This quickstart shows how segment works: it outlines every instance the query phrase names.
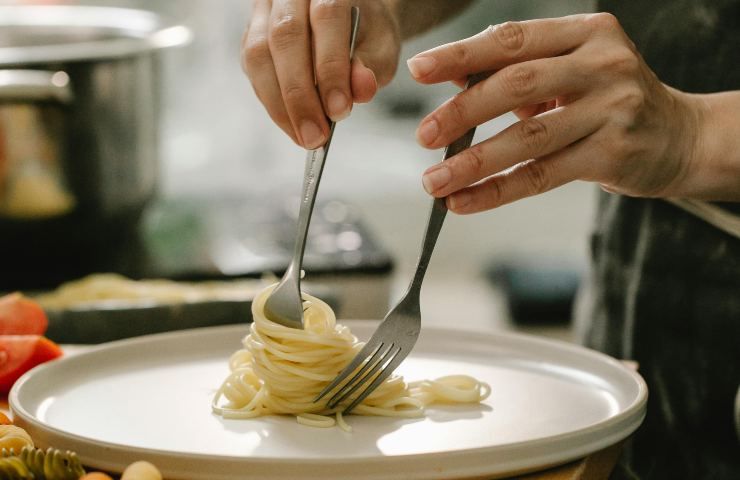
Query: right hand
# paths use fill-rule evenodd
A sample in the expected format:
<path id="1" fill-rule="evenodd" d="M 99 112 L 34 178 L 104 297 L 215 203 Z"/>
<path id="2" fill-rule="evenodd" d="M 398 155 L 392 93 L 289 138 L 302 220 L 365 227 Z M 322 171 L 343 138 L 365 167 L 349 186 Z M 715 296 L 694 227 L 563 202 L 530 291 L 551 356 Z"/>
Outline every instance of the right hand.
<path id="1" fill-rule="evenodd" d="M 324 145 L 329 133 L 329 119 L 337 121 L 348 116 L 354 103 L 364 103 L 371 100 L 379 88 L 390 82 L 396 70 L 400 48 L 400 35 L 397 21 L 386 0 L 254 0 L 252 16 L 242 41 L 242 67 L 248 76 L 259 99 L 274 122 L 298 144 L 310 150 Z M 350 9 L 353 4 L 360 8 L 361 18 L 353 62 L 349 61 Z"/>

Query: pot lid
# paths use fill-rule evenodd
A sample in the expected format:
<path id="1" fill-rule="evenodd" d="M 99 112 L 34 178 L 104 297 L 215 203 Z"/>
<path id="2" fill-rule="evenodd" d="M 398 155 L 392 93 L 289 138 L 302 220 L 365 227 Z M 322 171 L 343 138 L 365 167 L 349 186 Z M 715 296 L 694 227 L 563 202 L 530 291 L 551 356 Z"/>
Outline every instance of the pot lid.
<path id="1" fill-rule="evenodd" d="M 160 16 L 152 12 L 130 9 L 105 7 L 36 5 L 32 6 L 0 6 L 0 66 L 94 60 L 116 58 L 135 55 L 158 49 L 184 45 L 190 41 L 192 32 L 185 26 L 165 23 Z"/>

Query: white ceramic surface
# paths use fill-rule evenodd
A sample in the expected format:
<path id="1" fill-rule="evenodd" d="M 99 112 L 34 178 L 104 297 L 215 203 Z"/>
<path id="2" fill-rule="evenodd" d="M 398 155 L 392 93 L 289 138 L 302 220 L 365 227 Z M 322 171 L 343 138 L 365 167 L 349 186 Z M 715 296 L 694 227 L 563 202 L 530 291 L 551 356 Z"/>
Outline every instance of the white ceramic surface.
<path id="1" fill-rule="evenodd" d="M 111 343 L 36 368 L 17 382 L 10 395 L 10 405 L 17 423 L 27 429 L 40 446 L 74 450 L 90 466 L 118 471 L 134 460 L 147 459 L 159 466 L 167 480 L 302 479 L 352 478 L 361 479 L 414 479 L 497 478 L 573 460 L 616 443 L 637 429 L 645 414 L 647 389 L 640 376 L 609 357 L 576 346 L 530 336 L 424 329 L 415 350 L 398 370 L 409 380 L 465 373 L 490 383 L 493 392 L 483 405 L 431 407 L 425 419 L 406 420 L 377 417 L 349 417 L 354 432 L 301 426 L 291 417 L 271 417 L 248 420 L 225 420 L 211 413 L 209 402 L 228 370 L 227 360 L 247 331 L 246 326 L 227 326 L 154 335 Z M 374 322 L 348 322 L 359 338 L 367 338 L 375 328 Z"/>

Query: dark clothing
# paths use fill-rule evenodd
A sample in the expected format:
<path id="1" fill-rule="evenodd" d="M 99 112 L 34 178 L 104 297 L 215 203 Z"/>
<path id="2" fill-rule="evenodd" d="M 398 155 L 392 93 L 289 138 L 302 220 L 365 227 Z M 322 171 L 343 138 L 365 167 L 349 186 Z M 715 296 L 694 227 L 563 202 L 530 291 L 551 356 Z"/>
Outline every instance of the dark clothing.
<path id="1" fill-rule="evenodd" d="M 665 479 L 740 479 L 740 447 L 734 425 L 734 400 L 740 385 L 740 240 L 661 200 L 639 199 L 600 193 L 597 224 L 591 242 L 593 266 L 578 312 L 585 343 L 616 357 L 636 360 L 649 386 L 648 415 L 623 455 L 623 464 L 612 478 Z M 714 92 L 740 89 L 740 0 L 665 0 L 641 1 L 609 0 L 600 2 L 600 10 L 614 13 L 645 59 L 663 82 L 687 92 Z M 721 205 L 740 215 L 740 203 Z"/>

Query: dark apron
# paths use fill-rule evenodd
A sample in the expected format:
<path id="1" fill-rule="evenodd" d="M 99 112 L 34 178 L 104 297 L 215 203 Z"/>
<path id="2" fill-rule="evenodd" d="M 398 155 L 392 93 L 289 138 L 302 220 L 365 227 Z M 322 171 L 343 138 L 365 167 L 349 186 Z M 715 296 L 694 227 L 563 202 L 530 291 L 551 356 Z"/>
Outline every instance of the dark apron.
<path id="1" fill-rule="evenodd" d="M 740 448 L 734 422 L 736 397 L 740 383 L 740 240 L 661 200 L 637 199 L 600 192 L 597 223 L 591 241 L 593 260 L 590 276 L 582 291 L 577 311 L 577 326 L 585 344 L 619 358 L 636 360 L 649 387 L 648 415 L 626 450 L 612 479 L 740 479 Z M 714 92 L 740 89 L 740 0 L 708 1 L 666 0 L 641 1 L 609 0 L 600 2 L 600 10 L 614 12 L 648 64 L 666 84 L 688 92 Z M 740 204 L 718 204 L 740 215 Z"/>

